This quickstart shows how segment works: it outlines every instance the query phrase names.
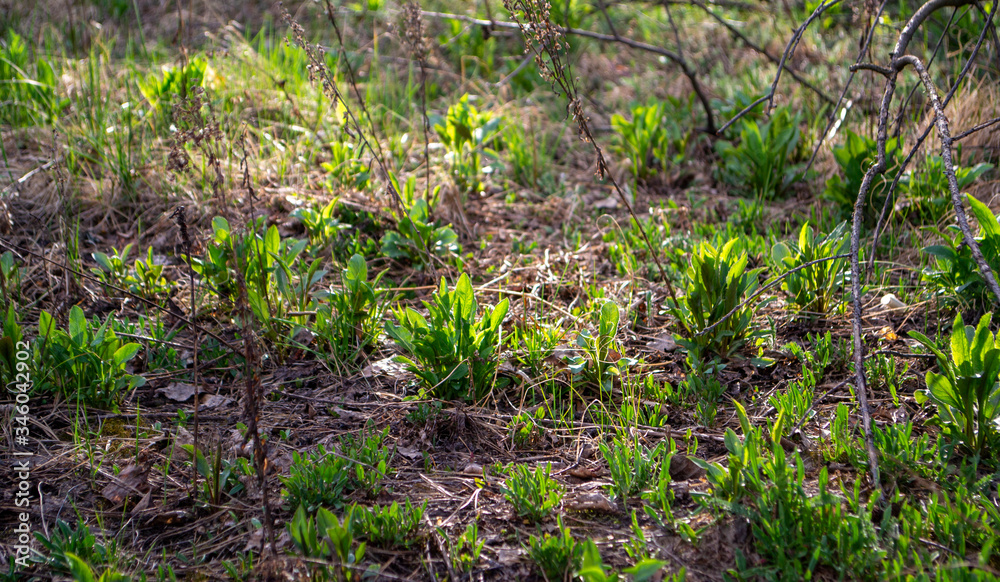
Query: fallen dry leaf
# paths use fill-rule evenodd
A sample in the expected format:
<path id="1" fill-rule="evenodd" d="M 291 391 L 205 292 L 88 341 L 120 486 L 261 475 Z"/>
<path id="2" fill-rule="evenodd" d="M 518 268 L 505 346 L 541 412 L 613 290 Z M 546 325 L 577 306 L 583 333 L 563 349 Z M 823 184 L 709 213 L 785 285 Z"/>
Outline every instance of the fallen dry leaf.
<path id="1" fill-rule="evenodd" d="M 154 393 L 161 394 L 168 399 L 180 402 L 184 402 L 191 398 L 196 393 L 196 388 L 193 384 L 178 382 L 172 382 L 166 387 L 157 389 Z"/>
<path id="2" fill-rule="evenodd" d="M 678 347 L 672 333 L 664 336 L 656 338 L 648 342 L 647 345 L 652 350 L 665 353 L 675 351 Z"/>
<path id="3" fill-rule="evenodd" d="M 614 505 L 608 497 L 598 492 L 591 492 L 578 495 L 568 500 L 564 506 L 568 509 L 578 511 L 599 511 L 613 513 L 617 511 Z"/>
<path id="4" fill-rule="evenodd" d="M 124 502 L 129 496 L 142 494 L 150 489 L 147 481 L 148 475 L 148 469 L 137 465 L 129 465 L 106 486 L 102 491 L 102 495 L 108 500 L 117 504 Z"/>
<path id="5" fill-rule="evenodd" d="M 203 398 L 199 406 L 199 409 L 211 409 L 224 407 L 235 402 L 234 398 L 213 394 Z"/>
<path id="6" fill-rule="evenodd" d="M 683 481 L 699 479 L 705 476 L 706 471 L 695 464 L 688 457 L 681 455 L 674 455 L 671 460 L 669 471 L 672 480 L 677 481 Z"/>

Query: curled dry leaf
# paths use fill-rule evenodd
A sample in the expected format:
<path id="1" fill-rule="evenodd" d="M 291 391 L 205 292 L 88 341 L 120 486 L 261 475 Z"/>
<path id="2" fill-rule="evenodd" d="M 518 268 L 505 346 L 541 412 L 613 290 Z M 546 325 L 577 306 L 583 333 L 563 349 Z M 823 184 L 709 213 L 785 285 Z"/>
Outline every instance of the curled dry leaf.
<path id="1" fill-rule="evenodd" d="M 184 402 L 191 398 L 196 393 L 196 387 L 192 384 L 180 382 L 172 382 L 165 387 L 156 389 L 155 393 L 160 394 L 168 399 L 179 402 Z"/>
<path id="2" fill-rule="evenodd" d="M 113 503 L 119 504 L 123 502 L 129 497 L 135 495 L 141 495 L 149 491 L 148 478 L 148 468 L 133 464 L 128 466 L 117 475 L 102 491 L 102 496 Z"/>

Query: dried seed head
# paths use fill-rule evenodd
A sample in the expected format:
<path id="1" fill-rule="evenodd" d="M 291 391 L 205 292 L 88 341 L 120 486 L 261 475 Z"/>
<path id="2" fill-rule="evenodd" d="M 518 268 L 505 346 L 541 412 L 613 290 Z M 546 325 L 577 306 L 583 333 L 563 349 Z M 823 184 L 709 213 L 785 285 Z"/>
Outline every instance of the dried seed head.
<path id="1" fill-rule="evenodd" d="M 411 56 L 414 60 L 422 62 L 426 59 L 428 51 L 427 45 L 424 38 L 425 32 L 421 9 L 418 3 L 410 1 L 403 6 L 400 26 L 404 33 L 403 36 L 404 42 Z"/>

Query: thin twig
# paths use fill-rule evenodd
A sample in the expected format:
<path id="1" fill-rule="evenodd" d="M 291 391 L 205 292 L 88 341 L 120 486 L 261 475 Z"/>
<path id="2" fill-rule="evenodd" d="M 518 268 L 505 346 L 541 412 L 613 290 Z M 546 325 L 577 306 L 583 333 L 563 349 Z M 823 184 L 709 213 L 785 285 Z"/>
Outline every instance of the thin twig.
<path id="1" fill-rule="evenodd" d="M 873 240 L 878 242 L 884 224 L 888 217 L 889 209 L 893 207 L 893 203 L 897 187 L 908 166 L 928 136 L 934 124 L 930 123 L 923 131 L 897 171 L 888 191 L 875 228 Z M 968 73 L 982 46 L 986 33 L 997 11 L 995 5 L 987 17 L 987 27 L 984 27 L 971 54 L 951 88 L 941 104 L 942 110 L 947 106 L 955 94 L 958 88 Z M 874 261 L 874 252 L 866 265 L 869 272 L 873 269 Z"/>
<path id="2" fill-rule="evenodd" d="M 952 138 L 952 142 L 961 140 L 968 136 L 997 124 L 1000 123 L 1000 116 L 993 119 L 975 126 L 974 127 L 960 133 Z"/>

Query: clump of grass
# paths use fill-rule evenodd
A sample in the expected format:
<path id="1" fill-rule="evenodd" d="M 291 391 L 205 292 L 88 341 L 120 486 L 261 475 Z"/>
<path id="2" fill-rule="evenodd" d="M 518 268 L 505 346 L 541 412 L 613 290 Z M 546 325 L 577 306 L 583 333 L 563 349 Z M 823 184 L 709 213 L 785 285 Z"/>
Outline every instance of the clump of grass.
<path id="1" fill-rule="evenodd" d="M 547 518 L 559 504 L 562 497 L 562 487 L 550 477 L 551 465 L 538 465 L 533 473 L 527 465 L 518 465 L 508 477 L 502 489 L 505 498 L 513 505 L 518 516 L 526 518 L 534 522 L 539 522 Z"/>

